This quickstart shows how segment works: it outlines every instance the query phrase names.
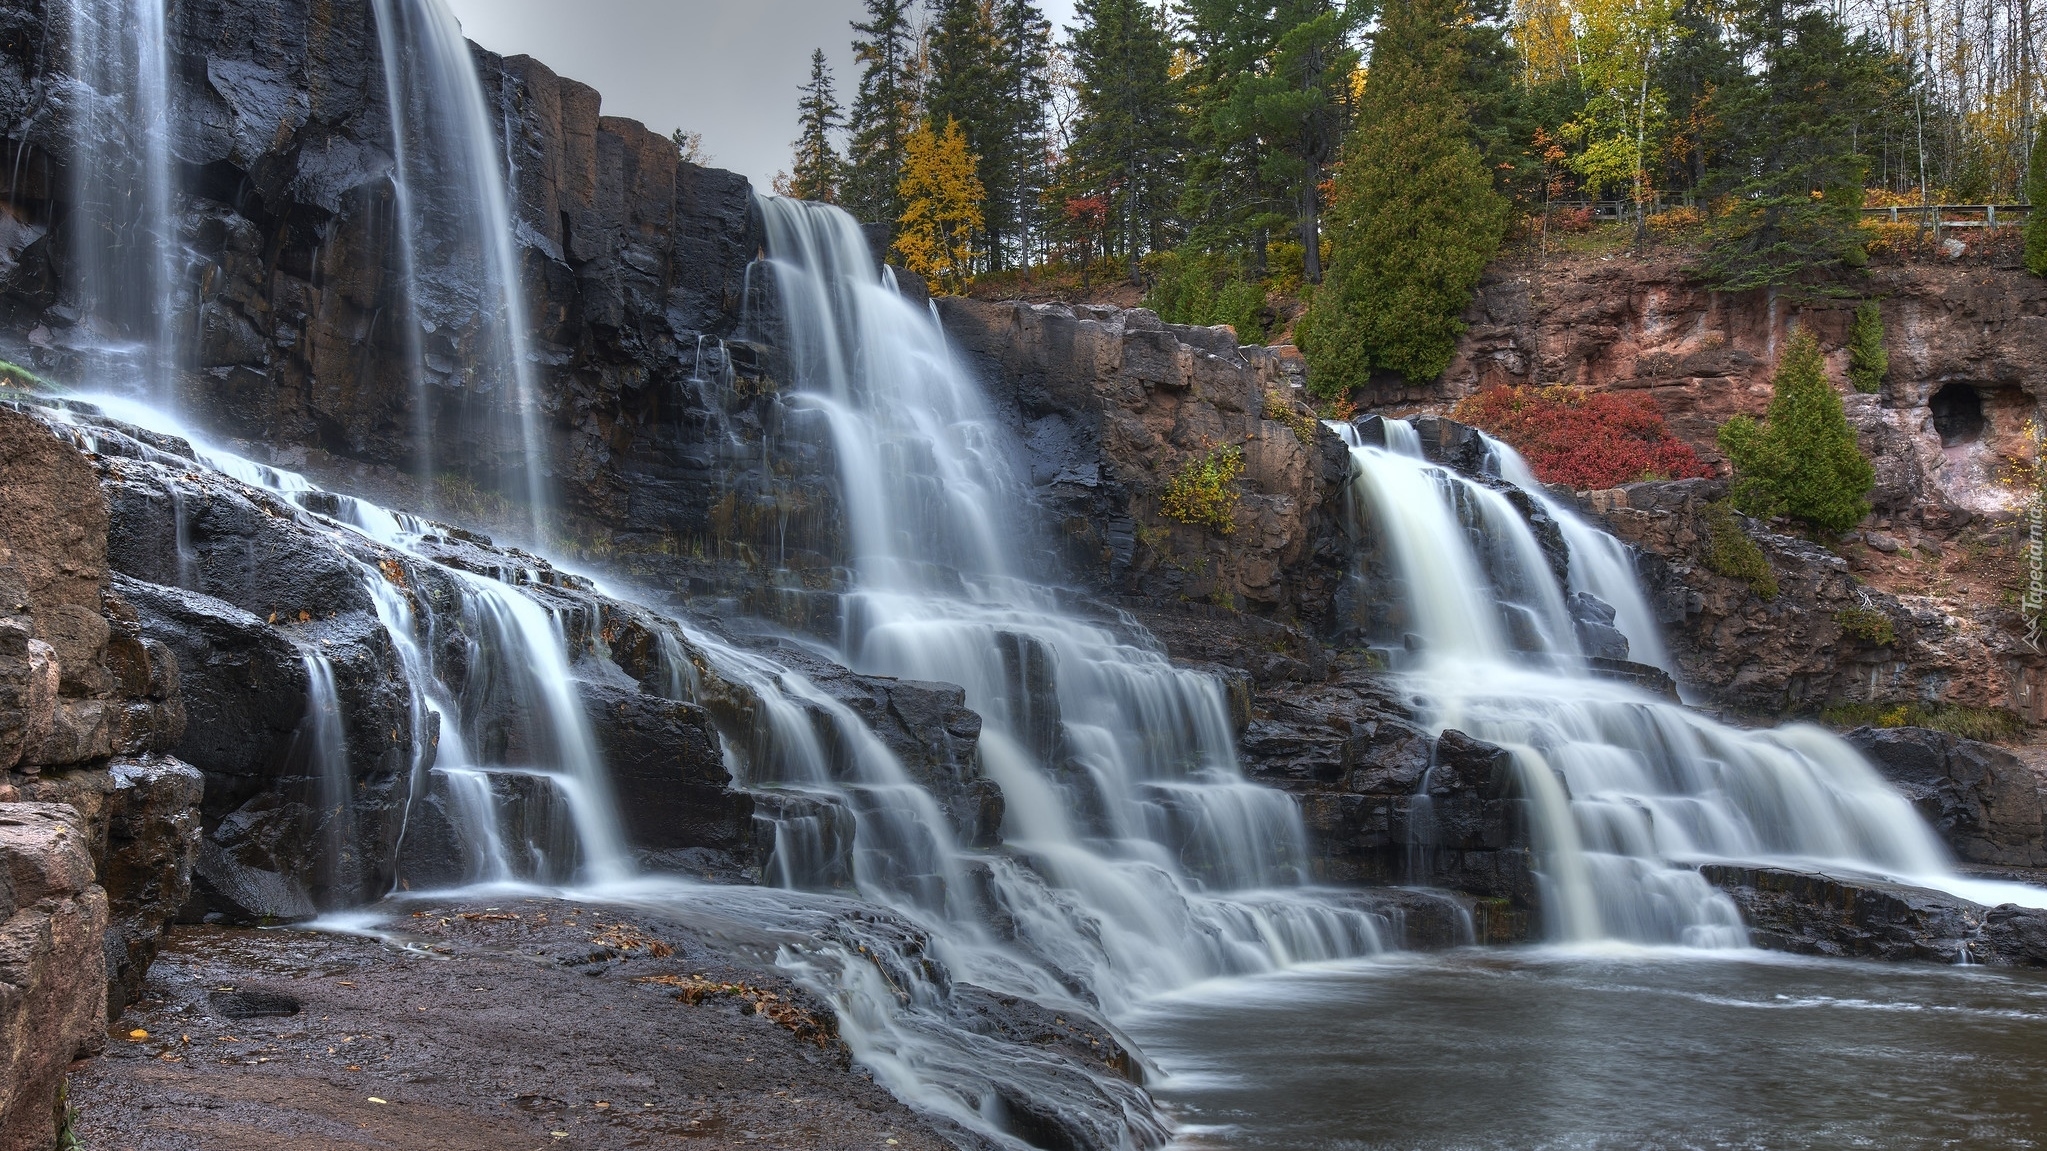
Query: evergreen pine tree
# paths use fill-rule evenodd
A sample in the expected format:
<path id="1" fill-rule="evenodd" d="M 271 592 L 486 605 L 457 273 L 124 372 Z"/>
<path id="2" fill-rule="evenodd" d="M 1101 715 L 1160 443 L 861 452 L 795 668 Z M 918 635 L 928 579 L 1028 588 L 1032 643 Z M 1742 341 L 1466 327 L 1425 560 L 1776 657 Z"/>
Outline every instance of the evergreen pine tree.
<path id="1" fill-rule="evenodd" d="M 1034 0 L 994 0 L 996 33 L 1000 54 L 998 73 L 1000 130 L 993 136 L 981 160 L 988 197 L 985 209 L 992 267 L 1029 266 L 1032 244 L 1039 229 L 1041 197 L 1047 186 L 1046 104 L 1050 98 L 1049 70 L 1051 29 Z"/>
<path id="2" fill-rule="evenodd" d="M 1826 380 L 1824 361 L 1815 338 L 1803 330 L 1790 341 L 1773 382 L 1774 393 L 1761 424 L 1747 416 L 1737 416 L 1722 427 L 1717 440 L 1735 470 L 1734 501 L 1741 510 L 1758 518 L 1789 515 L 1824 530 L 1844 533 L 1871 513 L 1867 497 L 1874 483 L 1874 469 L 1860 451 L 1838 395 Z"/>
<path id="3" fill-rule="evenodd" d="M 802 94 L 799 104 L 799 136 L 793 144 L 794 158 L 790 183 L 790 193 L 799 198 L 824 203 L 837 203 L 842 161 L 831 140 L 831 134 L 841 121 L 841 112 L 834 93 L 831 73 L 822 50 L 818 49 L 812 54 L 810 79 L 800 90 Z"/>
<path id="4" fill-rule="evenodd" d="M 1698 271 L 1711 287 L 1733 291 L 1781 285 L 1807 285 L 1826 274 L 1865 263 L 1860 217 L 1867 160 L 1856 151 L 1857 121 L 1884 102 L 1886 77 L 1883 49 L 1869 36 L 1851 36 L 1827 0 L 1742 0 L 1738 7 L 1737 43 L 1760 67 L 1739 72 L 1713 98 L 1725 153 L 1724 165 L 1707 177 L 1706 191 L 1727 206 L 1709 225 L 1709 246 Z"/>
<path id="5" fill-rule="evenodd" d="M 1079 111 L 1069 158 L 1068 186 L 1081 198 L 1103 196 L 1111 252 L 1124 257 L 1132 283 L 1139 280 L 1139 260 L 1144 253 L 1171 246 L 1170 227 L 1181 126 L 1171 73 L 1172 52 L 1159 13 L 1145 0 L 1080 0 L 1075 11 L 1081 22 L 1072 39 L 1073 63 L 1079 79 Z"/>
<path id="6" fill-rule="evenodd" d="M 1290 227 L 1303 246 L 1306 281 L 1320 282 L 1320 187 L 1348 128 L 1350 89 L 1359 58 L 1350 43 L 1365 3 L 1346 0 L 1281 0 L 1272 6 L 1249 6 L 1230 0 L 1196 0 L 1187 5 L 1191 36 L 1202 61 L 1188 76 L 1187 91 L 1196 108 L 1194 130 L 1209 158 L 1193 166 L 1198 186 L 1181 203 L 1208 226 L 1194 237 L 1196 244 L 1225 238 L 1251 246 L 1254 273 L 1262 267 L 1262 240 L 1275 228 Z"/>
<path id="7" fill-rule="evenodd" d="M 2033 146 L 2025 187 L 2027 201 L 2032 207 L 2024 232 L 2024 263 L 2034 275 L 2047 276 L 2047 133 L 2042 133 Z"/>
<path id="8" fill-rule="evenodd" d="M 1347 141 L 1329 213 L 1332 260 L 1326 283 L 1316 292 L 1297 330 L 1315 394 L 1334 398 L 1366 383 L 1375 368 L 1389 369 L 1413 380 L 1433 380 L 1447 365 L 1463 325 L 1459 317 L 1505 233 L 1506 207 L 1474 146 L 1457 85 L 1463 62 L 1466 8 L 1460 0 L 1412 0 L 1389 6 L 1373 39 L 1371 64 L 1353 132 Z"/>
<path id="9" fill-rule="evenodd" d="M 1849 338 L 1850 379 L 1858 392 L 1872 394 L 1880 392 L 1889 366 L 1888 355 L 1885 343 L 1885 331 L 1880 304 L 1874 300 L 1863 303 L 1857 310 Z"/>
<path id="10" fill-rule="evenodd" d="M 989 198 L 1006 203 L 1008 172 L 1003 169 L 1001 139 L 1005 130 L 1000 49 L 993 8 L 986 0 L 929 0 L 933 20 L 928 35 L 928 72 L 923 87 L 925 116 L 934 124 L 956 123 L 971 154 L 979 158 L 977 174 Z M 976 245 L 992 254 L 1000 242 Z"/>
<path id="11" fill-rule="evenodd" d="M 841 188 L 841 203 L 862 221 L 895 221 L 902 212 L 897 196 L 906 141 L 917 125 L 918 47 L 916 33 L 910 22 L 911 0 L 863 0 L 869 19 L 851 26 L 860 37 L 854 41 L 855 56 L 863 69 L 848 120 L 849 140 L 846 175 Z"/>
<path id="12" fill-rule="evenodd" d="M 976 171 L 977 160 L 968 149 L 965 136 L 957 121 L 948 120 L 942 132 L 934 132 L 929 121 L 920 124 L 906 141 L 900 199 L 904 205 L 894 245 L 906 268 L 927 278 L 941 291 L 956 293 L 963 291 L 978 254 L 975 244 L 984 226 L 981 207 L 984 196 Z"/>

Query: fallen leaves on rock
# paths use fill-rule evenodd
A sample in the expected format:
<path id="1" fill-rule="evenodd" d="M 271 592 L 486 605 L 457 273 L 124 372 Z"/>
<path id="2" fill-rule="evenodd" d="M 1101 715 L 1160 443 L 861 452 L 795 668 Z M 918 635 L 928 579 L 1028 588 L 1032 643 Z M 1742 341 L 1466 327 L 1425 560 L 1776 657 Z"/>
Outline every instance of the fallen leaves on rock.
<path id="1" fill-rule="evenodd" d="M 688 1005 L 695 1006 L 715 997 L 731 997 L 740 1000 L 743 1012 L 756 1012 L 789 1031 L 799 1039 L 821 1048 L 828 1048 L 837 1037 L 835 1019 L 811 1012 L 779 993 L 749 984 L 715 981 L 700 975 L 666 974 L 636 978 L 635 982 L 678 988 L 674 997 Z"/>

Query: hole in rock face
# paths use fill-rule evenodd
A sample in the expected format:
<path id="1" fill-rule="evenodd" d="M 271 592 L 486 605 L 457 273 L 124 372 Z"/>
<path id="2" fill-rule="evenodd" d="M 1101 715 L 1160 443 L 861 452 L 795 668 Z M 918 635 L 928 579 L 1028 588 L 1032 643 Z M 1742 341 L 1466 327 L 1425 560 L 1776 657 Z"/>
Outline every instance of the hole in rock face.
<path id="1" fill-rule="evenodd" d="M 1930 409 L 1934 425 L 1944 448 L 1979 441 L 1986 428 L 1981 394 L 1974 387 L 1964 384 L 1950 384 L 1941 388 L 1930 400 Z"/>
<path id="2" fill-rule="evenodd" d="M 275 992 L 246 990 L 242 991 L 217 991 L 209 993 L 208 1000 L 213 1011 L 230 1021 L 258 1018 L 286 1017 L 298 1014 L 301 1009 L 301 1003 L 292 996 Z"/>

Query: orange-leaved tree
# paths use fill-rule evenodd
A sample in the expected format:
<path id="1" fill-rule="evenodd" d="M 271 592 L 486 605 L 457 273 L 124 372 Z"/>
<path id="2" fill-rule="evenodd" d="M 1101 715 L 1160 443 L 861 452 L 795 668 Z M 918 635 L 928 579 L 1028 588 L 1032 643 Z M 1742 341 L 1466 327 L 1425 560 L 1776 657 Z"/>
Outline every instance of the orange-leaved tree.
<path id="1" fill-rule="evenodd" d="M 949 118 L 942 132 L 934 132 L 928 121 L 920 125 L 906 140 L 899 197 L 904 206 L 894 247 L 908 269 L 926 277 L 938 290 L 955 294 L 963 291 L 977 256 L 976 243 L 983 228 L 984 189 L 976 173 L 978 158 L 968 151 L 965 137 L 956 120 Z"/>

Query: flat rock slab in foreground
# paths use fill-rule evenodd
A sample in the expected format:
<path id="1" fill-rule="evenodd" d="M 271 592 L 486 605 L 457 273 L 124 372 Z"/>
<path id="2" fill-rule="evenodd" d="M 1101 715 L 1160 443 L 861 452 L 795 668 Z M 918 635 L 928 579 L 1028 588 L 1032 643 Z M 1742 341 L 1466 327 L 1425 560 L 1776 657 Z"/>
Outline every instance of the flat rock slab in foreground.
<path id="1" fill-rule="evenodd" d="M 831 1034 L 832 1013 L 770 971 L 718 959 L 690 931 L 594 905 L 509 897 L 491 907 L 442 905 L 396 925 L 419 949 L 409 951 L 372 940 L 287 930 L 181 928 L 150 971 L 144 1002 L 129 1009 L 101 1058 L 73 1075 L 81 1144 L 102 1151 L 248 1151 L 391 1148 L 407 1151 L 480 1151 L 728 1145 L 787 1149 L 894 1148 L 940 1151 L 953 1145 L 855 1068 Z"/>
<path id="2" fill-rule="evenodd" d="M 1711 863 L 1699 869 L 1707 881 L 1727 892 L 1739 907 L 1754 944 L 1765 949 L 1811 955 L 1952 963 L 1964 961 L 2009 966 L 2047 966 L 2047 912 L 2013 906 L 1987 907 L 1940 891 L 1864 877 Z"/>

